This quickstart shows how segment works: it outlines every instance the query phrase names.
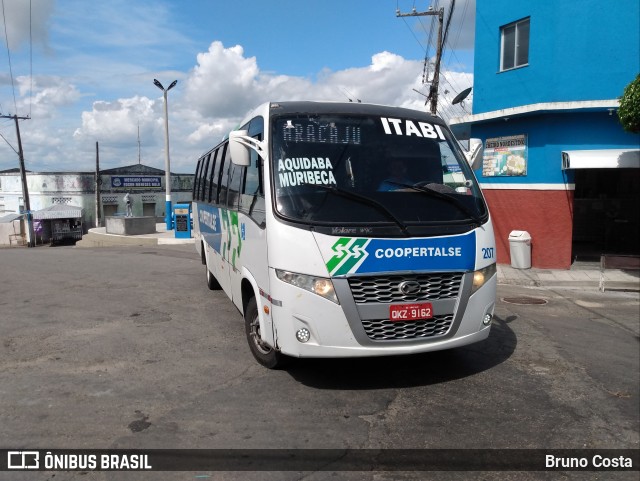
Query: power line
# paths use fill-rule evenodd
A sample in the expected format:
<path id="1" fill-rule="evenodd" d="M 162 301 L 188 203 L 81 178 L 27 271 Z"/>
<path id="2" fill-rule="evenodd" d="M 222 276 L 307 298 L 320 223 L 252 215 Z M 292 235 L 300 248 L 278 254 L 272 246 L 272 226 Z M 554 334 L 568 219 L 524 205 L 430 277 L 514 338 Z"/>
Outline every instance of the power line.
<path id="1" fill-rule="evenodd" d="M 443 7 L 436 11 L 432 9 L 425 12 L 418 12 L 414 9 L 409 13 L 402 14 L 399 9 L 395 12 L 397 17 L 404 17 L 413 16 L 417 17 L 424 16 L 432 16 L 437 15 L 439 24 L 438 33 L 437 49 L 436 58 L 436 62 L 433 80 L 430 87 L 429 100 L 431 101 L 430 110 L 433 115 L 437 115 L 437 108 L 438 90 L 440 66 L 442 53 L 442 30 L 444 10 Z"/>
<path id="2" fill-rule="evenodd" d="M 446 46 L 449 50 L 449 62 L 451 61 L 451 57 L 455 57 L 456 61 L 460 64 L 462 64 L 455 51 L 455 47 L 457 46 L 469 6 L 469 0 L 465 0 L 463 11 L 461 15 L 462 19 L 458 27 L 455 41 L 452 43 L 447 35 L 442 42 L 443 55 Z M 431 64 L 429 61 L 429 51 L 433 46 L 434 22 L 431 23 L 431 27 L 427 29 L 423 22 L 418 18 L 420 24 L 425 32 L 428 36 L 427 49 L 425 50 L 425 54 L 422 77 L 423 84 L 429 83 L 429 76 Z M 455 0 L 450 5 L 450 11 L 447 24 L 449 25 L 452 20 L 455 4 Z M 449 82 L 449 84 L 453 90 L 457 93 L 463 89 L 459 85 Z M 436 0 L 432 4 L 433 9 L 437 9 L 440 1 Z M 444 75 L 441 71 L 440 76 Z"/>
<path id="3" fill-rule="evenodd" d="M 455 0 L 451 0 L 451 2 L 448 16 L 447 21 L 442 40 L 443 45 L 447 43 L 448 34 L 453 14 L 455 7 Z"/>
<path id="4" fill-rule="evenodd" d="M 32 103 L 33 81 L 33 51 L 32 28 L 32 0 L 29 0 L 29 26 L 30 48 L 29 46 L 30 51 L 29 56 L 30 54 L 30 81 L 29 102 L 29 116 L 31 116 Z"/>
<path id="5" fill-rule="evenodd" d="M 451 56 L 455 55 L 454 51 L 458 44 L 460 37 L 465 21 L 469 6 L 469 0 L 465 0 L 465 3 L 462 11 L 460 23 L 458 25 L 458 30 L 456 35 L 455 40 L 451 46 L 451 52 L 449 56 L 449 61 L 451 61 Z M 456 58 L 460 64 L 460 62 L 456 55 Z"/>
<path id="6" fill-rule="evenodd" d="M 403 20 L 405 24 L 410 31 L 422 50 L 427 50 L 423 45 L 421 41 L 420 41 L 415 33 L 411 28 L 406 20 L 406 19 L 403 18 Z"/>
<path id="7" fill-rule="evenodd" d="M 1 136 L 4 141 L 5 139 L 5 141 L 14 152 L 19 155 L 18 151 L 14 148 L 11 144 L 1 132 L 0 134 L 0 138 Z"/>
<path id="8" fill-rule="evenodd" d="M 15 112 L 17 113 L 17 104 L 15 92 L 15 84 L 12 69 L 11 58 L 9 46 L 8 35 L 6 24 L 5 5 L 4 0 L 2 0 L 2 10 L 4 27 L 6 44 L 11 81 L 13 94 Z"/>

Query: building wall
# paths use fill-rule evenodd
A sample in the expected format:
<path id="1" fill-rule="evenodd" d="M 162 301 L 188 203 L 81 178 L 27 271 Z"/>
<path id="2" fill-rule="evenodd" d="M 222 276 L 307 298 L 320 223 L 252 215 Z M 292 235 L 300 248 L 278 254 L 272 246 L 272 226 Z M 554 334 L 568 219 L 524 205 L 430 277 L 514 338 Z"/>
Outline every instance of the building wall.
<path id="1" fill-rule="evenodd" d="M 527 135 L 527 165 L 526 176 L 485 176 L 481 168 L 475 171 L 490 208 L 495 229 L 499 263 L 510 263 L 509 233 L 513 230 L 525 230 L 532 235 L 532 266 L 539 268 L 569 268 L 572 261 L 572 248 L 574 171 L 562 169 L 561 151 L 568 150 L 612 149 L 628 147 L 630 142 L 638 141 L 637 137 L 622 131 L 616 116 L 604 111 L 585 113 L 548 114 L 482 123 L 472 125 L 472 136 L 484 139 L 523 134 Z"/>
<path id="2" fill-rule="evenodd" d="M 567 269 L 571 266 L 572 242 L 572 220 L 573 190 L 536 190 L 522 189 L 516 190 L 494 189 L 485 189 L 484 193 L 493 219 L 497 250 L 497 262 L 501 264 L 511 264 L 509 236 L 512 231 L 517 230 L 527 231 L 531 236 L 531 263 L 534 268 L 546 268 Z"/>
<path id="3" fill-rule="evenodd" d="M 501 118 L 491 122 L 478 123 L 472 124 L 472 136 L 483 139 L 523 134 L 527 135 L 528 162 L 526 175 L 521 177 L 483 177 L 481 168 L 475 171 L 480 183 L 503 184 L 524 184 L 539 183 L 569 184 L 573 182 L 573 171 L 562 171 L 561 151 L 570 150 L 617 149 L 638 148 L 640 141 L 638 135 L 623 132 L 616 114 L 605 111 L 588 112 L 548 113 L 523 117 Z"/>
<path id="4" fill-rule="evenodd" d="M 55 204 L 67 204 L 83 208 L 83 222 L 85 229 L 95 227 L 95 173 L 27 173 L 27 184 L 31 210 L 37 211 Z M 120 168 L 117 173 L 109 174 L 101 174 L 101 204 L 110 206 L 107 210 L 124 214 L 126 210 L 123 198 L 126 192 L 131 193 L 133 213 L 136 217 L 144 215 L 144 204 L 147 204 L 147 215 L 149 211 L 149 204 L 155 204 L 155 216 L 162 219 L 165 215 L 165 192 L 163 172 L 150 175 L 134 171 L 128 174 Z M 20 213 L 24 207 L 20 174 L 12 173 L 0 173 L 0 195 L 6 213 Z M 171 178 L 172 182 L 172 203 L 184 202 L 190 203 L 192 199 L 193 174 L 173 174 Z M 137 187 L 115 186 L 111 178 L 134 177 L 144 177 L 146 176 L 162 179 L 156 187 Z M 103 220 L 104 206 L 100 213 Z"/>
<path id="5" fill-rule="evenodd" d="M 20 220 L 15 220 L 10 222 L 0 223 L 0 246 L 15 246 L 24 245 L 24 239 L 22 236 L 23 228 Z"/>
<path id="6" fill-rule="evenodd" d="M 542 268 L 569 268 L 572 262 L 575 174 L 573 170 L 562 170 L 562 150 L 635 149 L 640 148 L 638 136 L 623 132 L 615 111 L 606 107 L 587 107 L 589 101 L 606 100 L 613 106 L 625 87 L 640 71 L 640 2 L 636 0 L 621 0 L 604 4 L 596 0 L 539 2 L 524 0 L 485 0 L 476 4 L 473 115 L 452 121 L 454 133 L 483 139 L 525 134 L 527 138 L 527 171 L 523 176 L 485 176 L 480 168 L 476 172 L 490 207 L 495 228 L 499 263 L 510 263 L 509 233 L 513 230 L 526 230 L 532 235 L 532 266 Z M 530 22 L 528 65 L 500 72 L 501 27 L 528 17 Z M 546 103 L 546 110 L 509 116 L 501 110 Z M 565 110 L 568 102 L 582 102 L 580 110 Z M 491 120 L 480 114 L 488 112 L 498 117 Z"/>
<path id="7" fill-rule="evenodd" d="M 87 194 L 91 193 L 95 184 L 94 176 L 86 173 L 27 173 L 27 181 L 31 210 L 39 210 L 57 203 L 63 204 L 80 205 L 73 202 L 78 202 Z M 23 196 L 21 178 L 19 173 L 12 173 L 8 174 L 0 174 L 0 196 L 4 196 L 5 211 L 19 213 L 21 204 L 20 200 Z"/>
<path id="8" fill-rule="evenodd" d="M 507 0 L 484 0 L 476 3 L 476 29 L 474 69 L 473 113 L 477 114 L 512 107 L 547 102 L 617 99 L 621 95 L 624 88 L 640 71 L 640 2 L 636 0 L 618 0 L 614 2 L 558 0 L 553 1 Z M 500 73 L 500 27 L 530 16 L 529 65 Z"/>

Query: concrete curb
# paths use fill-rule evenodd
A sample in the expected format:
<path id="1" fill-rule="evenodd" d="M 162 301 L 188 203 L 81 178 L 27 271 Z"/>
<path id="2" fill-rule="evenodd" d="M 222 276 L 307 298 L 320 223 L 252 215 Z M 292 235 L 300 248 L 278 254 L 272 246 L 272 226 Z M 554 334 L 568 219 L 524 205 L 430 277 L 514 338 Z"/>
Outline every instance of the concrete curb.
<path id="1" fill-rule="evenodd" d="M 83 236 L 82 240 L 76 242 L 76 246 L 81 248 L 90 247 L 107 247 L 128 245 L 133 246 L 158 245 L 171 245 L 192 244 L 196 241 L 192 238 L 183 239 L 181 238 L 175 238 L 173 232 L 167 232 L 164 224 L 157 224 L 155 233 L 151 234 L 135 235 L 124 235 L 110 234 L 106 233 L 106 229 L 103 227 L 89 229 L 89 232 Z"/>

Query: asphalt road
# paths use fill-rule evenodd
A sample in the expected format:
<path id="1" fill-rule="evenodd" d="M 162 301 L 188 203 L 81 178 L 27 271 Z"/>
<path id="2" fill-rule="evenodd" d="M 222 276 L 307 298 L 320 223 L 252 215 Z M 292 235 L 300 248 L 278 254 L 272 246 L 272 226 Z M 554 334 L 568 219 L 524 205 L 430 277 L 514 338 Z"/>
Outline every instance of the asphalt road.
<path id="1" fill-rule="evenodd" d="M 9 449 L 134 448 L 261 449 L 266 448 L 399 449 L 440 448 L 610 448 L 639 449 L 640 341 L 638 293 L 499 286 L 496 316 L 490 337 L 484 342 L 455 350 L 405 357 L 345 360 L 295 360 L 287 370 L 270 371 L 255 363 L 246 344 L 241 315 L 223 294 L 206 288 L 204 269 L 192 246 L 140 247 L 81 249 L 68 246 L 0 250 L 0 446 Z M 216 473 L 207 471 L 164 473 L 81 472 L 0 473 L 0 479 L 40 480 L 223 479 L 378 479 L 637 479 L 638 472 L 471 473 L 359 472 Z M 547 302 L 543 304 L 522 304 L 524 297 Z"/>

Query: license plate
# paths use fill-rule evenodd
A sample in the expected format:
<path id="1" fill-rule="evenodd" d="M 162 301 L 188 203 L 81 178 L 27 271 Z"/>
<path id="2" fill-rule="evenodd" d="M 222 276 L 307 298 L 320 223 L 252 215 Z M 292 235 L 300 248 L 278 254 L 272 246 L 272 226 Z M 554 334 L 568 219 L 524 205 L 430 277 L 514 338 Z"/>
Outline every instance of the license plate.
<path id="1" fill-rule="evenodd" d="M 418 320 L 429 319 L 433 317 L 433 309 L 431 303 L 415 303 L 417 304 L 394 305 L 390 305 L 389 317 L 392 322 L 413 321 Z"/>

